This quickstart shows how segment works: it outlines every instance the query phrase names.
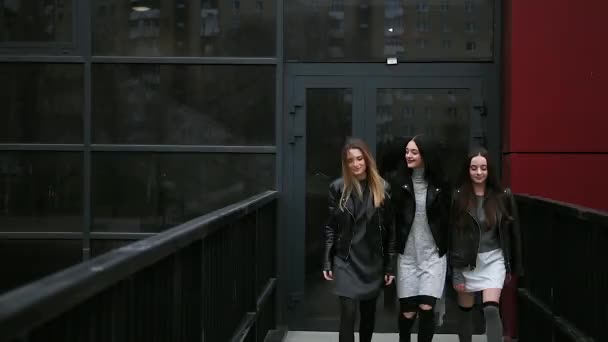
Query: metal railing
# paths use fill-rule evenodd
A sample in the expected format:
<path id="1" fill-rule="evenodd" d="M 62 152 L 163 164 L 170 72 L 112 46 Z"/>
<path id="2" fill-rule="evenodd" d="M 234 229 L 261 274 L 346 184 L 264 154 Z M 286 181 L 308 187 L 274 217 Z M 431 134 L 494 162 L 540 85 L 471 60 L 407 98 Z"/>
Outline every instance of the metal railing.
<path id="1" fill-rule="evenodd" d="M 64 342 L 73 341 L 173 341 L 263 341 L 268 331 L 275 327 L 276 249 L 276 191 L 269 191 L 197 218 L 151 237 L 112 251 L 9 292 L 0 297 L 0 341 L 60 341 Z"/>
<path id="2" fill-rule="evenodd" d="M 608 341 L 608 269 L 606 252 L 608 248 L 608 214 L 541 198 L 528 196 L 517 196 L 517 200 L 524 239 L 524 256 L 525 276 L 523 280 L 523 288 L 519 288 L 520 306 L 519 312 L 520 341 L 525 342 L 564 341 Z"/>

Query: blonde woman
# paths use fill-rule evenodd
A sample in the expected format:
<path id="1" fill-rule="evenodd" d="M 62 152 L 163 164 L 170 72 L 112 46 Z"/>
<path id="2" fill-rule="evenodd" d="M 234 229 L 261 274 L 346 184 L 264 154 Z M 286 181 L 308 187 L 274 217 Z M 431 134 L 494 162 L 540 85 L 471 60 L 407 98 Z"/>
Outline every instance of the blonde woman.
<path id="1" fill-rule="evenodd" d="M 360 139 L 352 138 L 347 141 L 342 150 L 342 177 L 332 182 L 329 188 L 329 219 L 324 229 L 325 241 L 325 250 L 323 264 L 323 275 L 325 279 L 335 283 L 334 292 L 339 298 L 341 311 L 339 334 L 339 342 L 354 342 L 354 336 L 357 302 L 359 303 L 360 319 L 359 334 L 361 342 L 371 341 L 375 323 L 376 300 L 384 284 L 389 285 L 393 282 L 396 253 L 395 246 L 395 233 L 390 206 L 390 187 L 380 176 L 374 160 L 366 144 Z"/>

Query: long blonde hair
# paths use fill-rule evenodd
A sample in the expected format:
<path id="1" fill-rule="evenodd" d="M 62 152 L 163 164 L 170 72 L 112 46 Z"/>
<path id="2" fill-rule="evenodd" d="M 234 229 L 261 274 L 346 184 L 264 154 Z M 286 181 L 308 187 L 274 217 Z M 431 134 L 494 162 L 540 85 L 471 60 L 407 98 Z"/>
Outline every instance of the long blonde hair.
<path id="1" fill-rule="evenodd" d="M 370 189 L 370 193 L 373 197 L 374 208 L 380 207 L 384 200 L 385 194 L 385 190 L 384 181 L 379 174 L 376 163 L 367 145 L 363 140 L 356 138 L 349 138 L 342 149 L 342 175 L 344 182 L 344 190 L 341 196 L 339 206 L 341 210 L 344 210 L 344 204 L 354 190 L 356 194 L 360 197 L 362 196 L 362 191 L 360 183 L 350 170 L 348 166 L 348 151 L 352 149 L 358 149 L 363 155 L 366 165 L 367 178 Z"/>

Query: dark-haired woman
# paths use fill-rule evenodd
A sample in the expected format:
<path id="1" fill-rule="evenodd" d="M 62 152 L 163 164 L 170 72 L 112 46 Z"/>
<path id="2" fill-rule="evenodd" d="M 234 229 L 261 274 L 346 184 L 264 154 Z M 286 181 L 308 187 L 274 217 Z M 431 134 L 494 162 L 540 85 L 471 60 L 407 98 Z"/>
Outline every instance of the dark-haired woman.
<path id="1" fill-rule="evenodd" d="M 329 188 L 329 219 L 324 229 L 325 237 L 325 248 L 323 268 L 323 275 L 326 280 L 335 282 L 335 293 L 339 298 L 341 311 L 340 315 L 339 342 L 354 342 L 354 331 L 357 303 L 360 311 L 359 342 L 370 342 L 375 324 L 376 301 L 383 285 L 390 285 L 394 279 L 395 239 L 393 219 L 390 209 L 390 187 L 379 175 L 375 162 L 366 144 L 361 139 L 349 139 L 342 149 L 342 177 L 332 182 Z"/>
<path id="2" fill-rule="evenodd" d="M 472 150 L 463 168 L 460 186 L 454 193 L 451 220 L 450 247 L 450 263 L 453 273 L 453 286 L 458 294 L 458 303 L 461 310 L 458 334 L 461 342 L 470 342 L 472 338 L 472 326 L 471 313 L 474 303 L 474 292 L 482 292 L 483 310 L 485 317 L 487 342 L 501 342 L 503 333 L 501 319 L 499 313 L 499 300 L 505 279 L 509 274 L 521 275 L 523 270 L 521 263 L 521 241 L 516 208 L 511 191 L 500 187 L 495 171 L 490 162 L 487 151 L 482 148 Z"/>
<path id="3" fill-rule="evenodd" d="M 392 180 L 394 198 L 393 205 L 397 235 L 398 264 L 397 269 L 397 292 L 400 303 L 400 310 L 398 320 L 400 342 L 409 342 L 411 338 L 411 330 L 417 317 L 419 318 L 418 342 L 429 342 L 433 339 L 435 328 L 434 308 L 438 299 L 442 297 L 447 269 L 446 253 L 448 236 L 449 200 L 450 191 L 446 187 L 439 165 L 434 145 L 423 136 L 417 136 L 408 140 L 404 150 L 405 162 Z"/>

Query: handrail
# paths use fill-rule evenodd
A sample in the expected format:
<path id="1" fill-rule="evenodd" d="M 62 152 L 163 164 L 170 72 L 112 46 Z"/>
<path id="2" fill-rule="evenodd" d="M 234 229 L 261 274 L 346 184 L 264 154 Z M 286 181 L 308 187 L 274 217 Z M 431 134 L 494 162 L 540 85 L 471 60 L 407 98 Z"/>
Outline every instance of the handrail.
<path id="1" fill-rule="evenodd" d="M 202 239 L 219 229 L 260 208 L 277 198 L 277 191 L 267 191 L 265 192 L 191 220 L 153 236 L 109 252 L 85 262 L 78 264 L 16 289 L 0 296 L 0 340 L 6 337 L 15 336 L 31 328 L 47 322 L 114 284 L 166 257 L 183 247 Z"/>
<path id="2" fill-rule="evenodd" d="M 531 195 L 523 194 L 516 194 L 516 196 L 519 200 L 530 203 L 532 202 L 538 205 L 553 206 L 559 206 L 562 211 L 566 214 L 570 214 L 578 218 L 596 223 L 608 224 L 608 212 L 576 205 L 559 201 Z"/>
<path id="3" fill-rule="evenodd" d="M 524 246 L 523 261 L 526 273 L 521 283 L 525 288 L 518 289 L 518 294 L 525 309 L 521 312 L 520 325 L 520 340 L 575 341 L 604 341 L 606 337 L 605 325 L 605 289 L 608 284 L 608 273 L 602 264 L 605 246 L 608 241 L 608 212 L 579 206 L 535 196 L 516 194 Z M 579 303 L 585 303 L 582 308 Z"/>

